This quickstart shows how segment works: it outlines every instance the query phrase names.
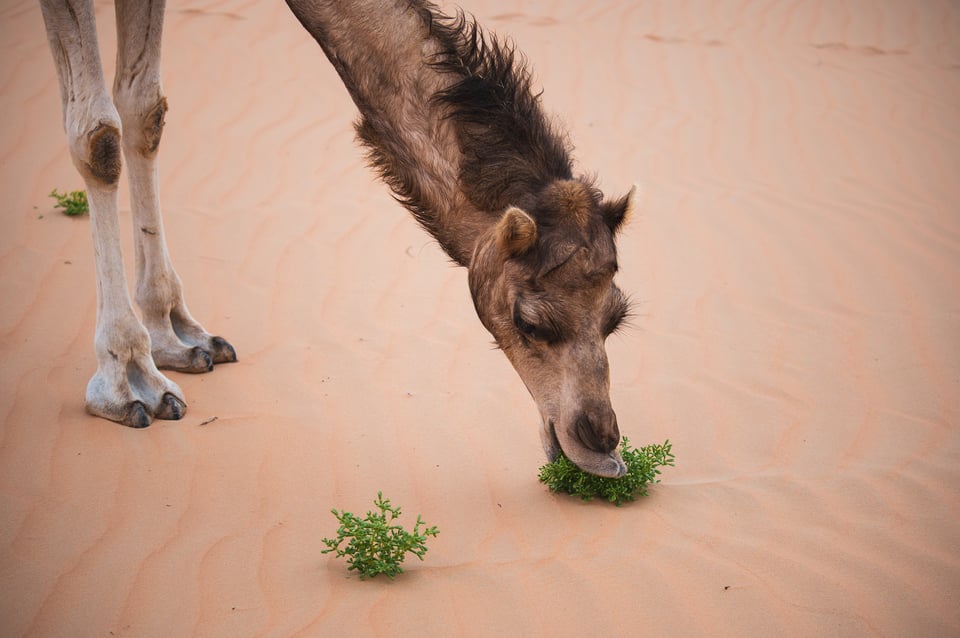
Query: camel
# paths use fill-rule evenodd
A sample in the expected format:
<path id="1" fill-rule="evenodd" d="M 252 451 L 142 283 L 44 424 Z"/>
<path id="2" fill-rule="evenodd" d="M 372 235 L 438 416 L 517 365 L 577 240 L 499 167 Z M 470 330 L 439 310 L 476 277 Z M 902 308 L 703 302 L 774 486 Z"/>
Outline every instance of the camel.
<path id="1" fill-rule="evenodd" d="M 286 0 L 290 8 L 332 63 L 361 113 L 355 128 L 373 166 L 403 205 L 456 263 L 467 268 L 470 292 L 480 320 L 512 364 L 539 408 L 541 445 L 550 461 L 562 452 L 583 470 L 600 476 L 621 477 L 627 469 L 617 449 L 621 434 L 610 399 L 610 377 L 605 341 L 630 312 L 627 299 L 613 281 L 618 268 L 615 238 L 630 212 L 635 188 L 623 197 L 607 200 L 589 177 L 575 175 L 566 137 L 543 113 L 539 96 L 531 90 L 531 74 L 512 43 L 485 32 L 461 11 L 450 17 L 425 0 Z M 118 39 L 117 68 L 111 99 L 100 62 L 92 0 L 40 0 L 59 81 L 69 153 L 87 188 L 95 256 L 98 309 L 94 344 L 98 366 L 86 389 L 86 411 L 132 427 L 146 427 L 155 419 L 182 419 L 187 405 L 181 389 L 158 369 L 201 372 L 238 358 L 231 343 L 206 331 L 187 311 L 182 284 L 167 253 L 158 192 L 157 158 L 167 104 L 161 87 L 160 62 L 164 1 L 116 0 Z M 135 236 L 136 284 L 133 292 L 143 320 L 135 314 L 124 276 L 117 215 L 121 155 L 126 159 Z"/>

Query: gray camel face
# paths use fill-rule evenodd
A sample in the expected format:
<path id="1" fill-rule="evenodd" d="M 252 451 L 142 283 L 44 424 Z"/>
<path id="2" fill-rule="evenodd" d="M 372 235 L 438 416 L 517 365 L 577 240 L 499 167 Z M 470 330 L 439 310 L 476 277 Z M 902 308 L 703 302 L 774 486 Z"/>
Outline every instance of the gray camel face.
<path id="1" fill-rule="evenodd" d="M 628 197 L 620 201 L 611 223 L 611 211 L 617 205 L 603 205 L 588 196 L 578 182 L 565 182 L 555 187 L 565 192 L 544 198 L 549 209 L 532 214 L 514 207 L 507 210 L 497 226 L 479 243 L 470 267 L 470 286 L 478 315 L 519 374 L 537 404 L 541 415 L 541 440 L 550 461 L 561 451 L 583 470 L 600 476 L 619 477 L 627 471 L 617 449 L 620 438 L 617 418 L 610 401 L 610 374 L 604 340 L 620 325 L 629 311 L 628 301 L 613 281 L 617 268 L 614 234 L 629 205 Z M 571 201 L 584 204 L 580 210 L 569 211 Z"/>

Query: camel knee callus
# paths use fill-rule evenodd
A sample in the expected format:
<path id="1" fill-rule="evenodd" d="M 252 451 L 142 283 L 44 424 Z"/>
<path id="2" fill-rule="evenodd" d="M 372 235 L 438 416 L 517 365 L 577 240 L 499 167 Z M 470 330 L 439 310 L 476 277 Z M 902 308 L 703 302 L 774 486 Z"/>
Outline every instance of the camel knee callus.
<path id="1" fill-rule="evenodd" d="M 88 166 L 91 176 L 105 185 L 114 185 L 118 182 L 122 167 L 121 156 L 120 131 L 114 126 L 107 124 L 100 124 L 89 136 L 89 161 Z"/>

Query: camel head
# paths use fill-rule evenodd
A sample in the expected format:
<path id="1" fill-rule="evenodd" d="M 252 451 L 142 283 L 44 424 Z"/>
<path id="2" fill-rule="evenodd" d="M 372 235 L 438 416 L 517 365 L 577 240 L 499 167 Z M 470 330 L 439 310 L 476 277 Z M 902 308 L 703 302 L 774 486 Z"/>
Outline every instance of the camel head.
<path id="1" fill-rule="evenodd" d="M 621 199 L 605 202 L 598 190 L 583 180 L 557 180 L 521 205 L 508 207 L 494 225 L 478 239 L 469 268 L 469 285 L 478 315 L 519 374 L 537 404 L 541 417 L 541 439 L 548 458 L 553 461 L 560 451 L 583 470 L 600 476 L 620 477 L 627 469 L 617 450 L 620 437 L 616 416 L 609 397 L 610 382 L 605 340 L 620 325 L 630 309 L 626 297 L 612 281 L 617 270 L 615 235 L 628 214 L 635 189 Z"/>

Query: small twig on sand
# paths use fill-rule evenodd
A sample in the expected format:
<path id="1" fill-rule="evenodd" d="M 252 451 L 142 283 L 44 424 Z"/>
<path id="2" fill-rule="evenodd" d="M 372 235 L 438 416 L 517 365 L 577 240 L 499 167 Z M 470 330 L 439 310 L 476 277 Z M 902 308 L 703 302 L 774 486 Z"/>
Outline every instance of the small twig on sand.
<path id="1" fill-rule="evenodd" d="M 198 424 L 200 425 L 198 426 L 204 426 L 218 420 L 218 416 L 214 416 L 212 417 L 207 419 Z"/>

